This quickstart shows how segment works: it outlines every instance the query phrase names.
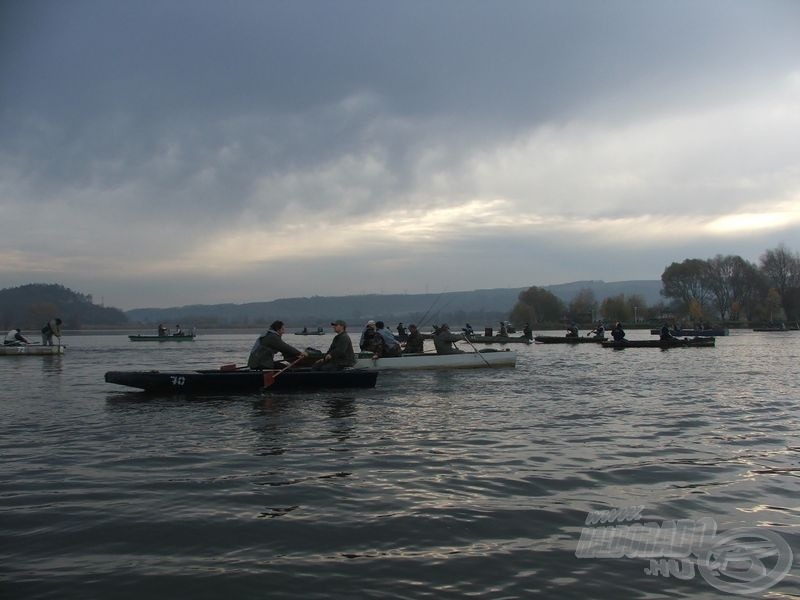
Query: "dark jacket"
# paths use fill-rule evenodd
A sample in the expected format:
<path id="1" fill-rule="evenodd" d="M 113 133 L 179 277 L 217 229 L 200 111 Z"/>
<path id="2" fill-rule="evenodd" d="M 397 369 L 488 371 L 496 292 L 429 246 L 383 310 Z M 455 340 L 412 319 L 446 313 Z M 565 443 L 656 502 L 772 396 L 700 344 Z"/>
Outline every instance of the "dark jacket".
<path id="1" fill-rule="evenodd" d="M 292 359 L 298 357 L 301 351 L 284 342 L 278 333 L 271 329 L 257 339 L 251 350 L 248 360 L 248 368 L 253 369 L 274 369 L 274 353 L 281 352 L 286 359 Z"/>
<path id="2" fill-rule="evenodd" d="M 408 354 L 413 353 L 420 353 L 424 352 L 424 340 L 421 334 L 417 329 L 413 331 L 409 332 L 404 352 Z"/>
<path id="3" fill-rule="evenodd" d="M 347 333 L 343 331 L 335 336 L 326 354 L 331 355 L 330 363 L 340 367 L 349 367 L 355 365 L 356 361 L 350 337 Z"/>

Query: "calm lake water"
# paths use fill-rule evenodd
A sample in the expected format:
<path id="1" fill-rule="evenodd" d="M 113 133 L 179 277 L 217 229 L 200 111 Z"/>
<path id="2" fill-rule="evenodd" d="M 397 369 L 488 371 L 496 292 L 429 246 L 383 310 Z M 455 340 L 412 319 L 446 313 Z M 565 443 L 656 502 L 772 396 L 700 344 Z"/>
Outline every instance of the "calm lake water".
<path id="1" fill-rule="evenodd" d="M 647 573 L 649 558 L 577 558 L 576 553 L 589 511 L 641 506 L 641 522 L 712 518 L 721 531 L 753 526 L 779 534 L 800 560 L 800 384 L 800 332 L 773 334 L 742 331 L 717 340 L 717 348 L 609 350 L 593 345 L 514 345 L 519 354 L 517 368 L 380 374 L 375 390 L 190 398 L 148 396 L 103 382 L 106 370 L 201 368 L 244 362 L 256 334 L 203 334 L 191 343 L 158 344 L 132 343 L 122 334 L 65 337 L 69 352 L 61 357 L 0 357 L 0 453 L 0 599 L 75 598 L 461 598 L 714 598 L 726 596 L 697 572 L 689 579 Z M 797 566 L 785 578 L 757 598 L 800 595 Z M 326 349 L 331 337 L 285 336 L 290 344 Z M 630 338 L 650 338 L 646 332 L 632 332 Z"/>

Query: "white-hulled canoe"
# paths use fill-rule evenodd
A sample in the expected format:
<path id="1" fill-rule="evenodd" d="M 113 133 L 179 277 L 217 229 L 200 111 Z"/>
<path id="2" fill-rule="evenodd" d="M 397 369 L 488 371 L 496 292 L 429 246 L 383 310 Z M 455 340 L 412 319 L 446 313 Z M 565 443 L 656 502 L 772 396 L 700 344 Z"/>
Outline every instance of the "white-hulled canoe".
<path id="1" fill-rule="evenodd" d="M 0 345 L 0 356 L 14 356 L 37 355 L 57 355 L 64 354 L 66 347 L 65 345 L 44 346 L 31 344 L 32 345 Z"/>
<path id="2" fill-rule="evenodd" d="M 354 368 L 367 369 L 376 369 L 380 371 L 392 370 L 434 369 L 476 368 L 499 367 L 514 367 L 517 359 L 517 353 L 509 350 L 501 351 L 468 352 L 442 355 L 438 354 L 410 354 L 397 357 L 386 357 L 375 359 L 364 357 L 359 357 Z"/>

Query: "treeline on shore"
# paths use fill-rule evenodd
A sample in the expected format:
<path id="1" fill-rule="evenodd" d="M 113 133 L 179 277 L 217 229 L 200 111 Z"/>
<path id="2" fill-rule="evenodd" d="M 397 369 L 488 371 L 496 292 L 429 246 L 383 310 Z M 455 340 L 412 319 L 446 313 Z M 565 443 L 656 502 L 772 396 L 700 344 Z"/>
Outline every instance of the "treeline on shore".
<path id="1" fill-rule="evenodd" d="M 572 321 L 587 326 L 602 320 L 608 322 L 620 321 L 629 326 L 655 325 L 665 320 L 687 324 L 715 323 L 733 327 L 746 327 L 752 324 L 800 320 L 800 255 L 781 244 L 776 248 L 765 251 L 757 265 L 735 255 L 718 255 L 709 259 L 688 259 L 668 265 L 661 275 L 661 302 L 649 302 L 641 293 L 619 294 L 598 298 L 589 286 L 581 289 L 566 302 L 544 287 L 441 293 L 431 301 L 429 295 L 375 296 L 285 299 L 248 305 L 198 306 L 183 307 L 180 318 L 167 310 L 139 309 L 128 312 L 139 317 L 132 319 L 120 309 L 94 304 L 92 295 L 79 293 L 57 284 L 31 284 L 0 290 L 0 328 L 38 329 L 52 317 L 61 317 L 66 329 L 111 329 L 137 327 L 154 327 L 164 320 L 168 326 L 180 322 L 184 329 L 266 328 L 274 319 L 284 319 L 290 329 L 326 327 L 332 318 L 349 320 L 351 329 L 360 327 L 365 317 L 384 320 L 391 328 L 400 322 L 422 326 L 447 323 L 457 330 L 469 322 L 477 331 L 486 327 L 498 328 L 501 321 L 509 321 L 518 328 L 528 323 L 535 329 L 557 329 Z M 289 306 L 295 312 L 287 319 Z M 209 315 L 212 309 L 224 312 Z"/>
<path id="2" fill-rule="evenodd" d="M 57 317 L 62 319 L 64 329 L 82 329 L 88 327 L 114 327 L 128 324 L 128 318 L 120 309 L 93 304 L 92 296 L 79 293 L 57 284 L 28 284 L 17 287 L 0 290 L 0 321 L 4 330 L 16 327 L 26 330 L 39 329 L 52 318 Z"/>
<path id="3" fill-rule="evenodd" d="M 744 327 L 759 323 L 796 322 L 800 319 L 800 255 L 781 244 L 776 248 L 765 251 L 756 264 L 734 255 L 718 255 L 709 259 L 688 259 L 668 265 L 661 276 L 663 301 L 649 306 L 640 295 L 619 295 L 597 300 L 591 290 L 582 290 L 568 305 L 548 291 L 535 286 L 522 291 L 509 317 L 513 324 L 528 323 L 537 328 L 551 328 L 553 324 L 571 321 L 587 324 L 600 320 L 633 324 L 653 324 L 666 321 L 690 325 L 716 323 L 732 327 Z"/>

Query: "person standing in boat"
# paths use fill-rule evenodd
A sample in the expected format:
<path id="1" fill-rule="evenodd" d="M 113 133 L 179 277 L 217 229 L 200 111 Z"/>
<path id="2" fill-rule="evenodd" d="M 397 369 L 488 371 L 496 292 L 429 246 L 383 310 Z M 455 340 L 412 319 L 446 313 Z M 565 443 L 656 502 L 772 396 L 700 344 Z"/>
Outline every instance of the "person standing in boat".
<path id="1" fill-rule="evenodd" d="M 268 370 L 276 368 L 280 368 L 287 365 L 279 363 L 276 365 L 274 358 L 275 352 L 280 352 L 286 360 L 292 360 L 301 357 L 306 357 L 307 353 L 297 349 L 282 340 L 282 336 L 285 331 L 284 322 L 277 320 L 271 324 L 269 329 L 262 335 L 258 337 L 250 352 L 247 365 L 249 369 L 262 370 Z"/>
<path id="2" fill-rule="evenodd" d="M 342 320 L 337 320 L 331 323 L 336 334 L 326 354 L 314 364 L 314 368 L 322 370 L 338 370 L 355 365 L 356 360 L 352 345 L 352 341 L 346 331 L 346 322 Z"/>
<path id="3" fill-rule="evenodd" d="M 62 331 L 61 327 L 63 321 L 59 318 L 53 318 L 41 329 L 42 339 L 42 345 L 53 346 L 53 335 L 59 339 L 59 346 L 61 341 Z"/>
<path id="4" fill-rule="evenodd" d="M 465 339 L 463 335 L 451 333 L 448 325 L 446 323 L 441 325 L 434 334 L 433 337 L 434 344 L 437 354 L 451 354 L 464 353 L 464 351 L 456 347 L 454 343 Z"/>
<path id="5" fill-rule="evenodd" d="M 612 338 L 616 341 L 623 341 L 625 338 L 625 332 L 620 322 L 618 321 L 611 330 L 611 334 Z"/>
<path id="6" fill-rule="evenodd" d="M 31 341 L 24 337 L 21 333 L 20 328 L 14 328 L 9 331 L 5 337 L 4 341 L 4 345 L 11 346 L 17 346 L 26 345 L 31 343 Z"/>
<path id="7" fill-rule="evenodd" d="M 416 325 L 412 323 L 409 327 L 409 332 L 403 353 L 406 354 L 424 353 L 424 340 Z"/>
<path id="8" fill-rule="evenodd" d="M 500 328 L 498 334 L 499 337 L 507 337 L 508 333 L 507 328 L 505 322 L 500 322 Z"/>
<path id="9" fill-rule="evenodd" d="M 376 326 L 376 334 L 381 338 L 382 346 L 381 350 L 378 354 L 378 357 L 393 357 L 400 356 L 401 352 L 400 344 L 388 329 L 386 329 L 383 321 L 377 321 Z"/>

